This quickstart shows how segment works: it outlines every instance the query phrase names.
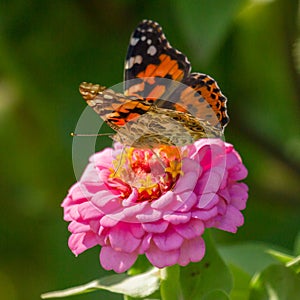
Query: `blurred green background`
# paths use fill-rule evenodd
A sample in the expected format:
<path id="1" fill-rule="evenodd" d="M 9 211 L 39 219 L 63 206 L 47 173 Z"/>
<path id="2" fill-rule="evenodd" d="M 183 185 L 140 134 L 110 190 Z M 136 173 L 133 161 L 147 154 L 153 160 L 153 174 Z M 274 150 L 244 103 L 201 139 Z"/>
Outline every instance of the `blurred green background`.
<path id="1" fill-rule="evenodd" d="M 1 199 L 0 236 L 0 289 L 1 299 L 12 300 L 38 299 L 42 292 L 63 288 L 87 282 L 104 274 L 98 261 L 99 248 L 92 249 L 75 258 L 67 246 L 68 233 L 67 224 L 63 220 L 60 205 L 69 188 L 75 181 L 72 163 L 72 132 L 81 113 L 86 106 L 78 92 L 78 86 L 81 81 L 89 81 L 109 86 L 121 82 L 123 78 L 123 65 L 130 34 L 137 24 L 144 18 L 153 19 L 161 24 L 171 44 L 186 54 L 192 63 L 193 70 L 209 74 L 217 80 L 223 92 L 228 98 L 228 108 L 231 121 L 226 130 L 226 140 L 234 145 L 241 155 L 249 171 L 247 182 L 250 188 L 250 195 L 245 215 L 245 224 L 236 235 L 220 232 L 214 233 L 218 242 L 231 243 L 256 240 L 275 244 L 291 250 L 300 226 L 300 127 L 300 67 L 299 2 L 295 0 L 251 0 L 229 0 L 107 1 L 78 1 L 64 0 L 42 1 L 0 0 L 0 116 L 1 168 L 0 177 Z M 99 293 L 77 296 L 71 299 L 122 299 L 117 295 Z"/>

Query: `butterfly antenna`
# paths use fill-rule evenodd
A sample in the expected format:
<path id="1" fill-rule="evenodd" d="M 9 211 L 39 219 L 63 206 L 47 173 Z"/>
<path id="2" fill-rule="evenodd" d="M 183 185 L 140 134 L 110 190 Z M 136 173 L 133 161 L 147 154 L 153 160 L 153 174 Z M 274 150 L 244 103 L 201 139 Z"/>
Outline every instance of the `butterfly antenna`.
<path id="1" fill-rule="evenodd" d="M 126 149 L 125 146 L 122 148 L 121 156 L 118 162 L 118 165 L 117 165 L 115 170 L 113 174 L 113 176 L 115 176 L 119 169 L 121 165 L 124 155 Z M 120 137 L 120 141 L 122 144 L 122 137 L 120 134 L 119 139 Z"/>
<path id="2" fill-rule="evenodd" d="M 125 151 L 126 151 L 125 147 L 123 147 L 122 150 L 120 160 L 119 158 L 118 163 L 114 171 L 113 176 L 114 177 L 120 168 L 121 165 L 123 160 Z"/>
<path id="3" fill-rule="evenodd" d="M 157 159 L 159 163 L 163 169 L 164 171 L 166 168 L 167 167 L 159 156 L 154 150 L 150 148 L 150 150 L 154 155 Z"/>
<path id="4" fill-rule="evenodd" d="M 100 136 L 110 136 L 113 134 L 109 133 L 93 134 L 83 134 L 71 132 L 71 134 L 70 135 L 74 137 L 76 136 L 81 137 L 93 137 L 97 136 L 95 137 Z"/>

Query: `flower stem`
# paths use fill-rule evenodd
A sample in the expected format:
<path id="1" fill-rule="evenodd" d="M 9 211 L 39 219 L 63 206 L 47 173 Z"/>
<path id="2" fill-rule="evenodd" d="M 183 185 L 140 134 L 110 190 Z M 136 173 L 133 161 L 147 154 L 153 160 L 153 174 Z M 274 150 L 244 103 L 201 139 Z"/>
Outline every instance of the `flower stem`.
<path id="1" fill-rule="evenodd" d="M 184 300 L 184 299 L 181 288 L 180 279 L 180 268 L 177 264 L 173 266 L 164 268 L 161 272 L 161 288 L 160 286 L 161 294 L 161 299 L 164 300 Z"/>

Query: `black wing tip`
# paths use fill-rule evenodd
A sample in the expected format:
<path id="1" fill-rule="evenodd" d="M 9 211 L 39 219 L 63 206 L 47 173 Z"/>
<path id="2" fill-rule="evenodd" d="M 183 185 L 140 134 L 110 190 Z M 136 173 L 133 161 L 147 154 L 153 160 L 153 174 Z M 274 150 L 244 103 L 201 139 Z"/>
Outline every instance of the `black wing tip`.
<path id="1" fill-rule="evenodd" d="M 162 31 L 162 27 L 161 26 L 158 22 L 148 19 L 145 19 L 141 21 L 136 28 L 136 30 L 139 30 L 137 31 L 144 29 L 146 30 L 148 28 L 153 28 L 153 29 L 158 31 Z"/>

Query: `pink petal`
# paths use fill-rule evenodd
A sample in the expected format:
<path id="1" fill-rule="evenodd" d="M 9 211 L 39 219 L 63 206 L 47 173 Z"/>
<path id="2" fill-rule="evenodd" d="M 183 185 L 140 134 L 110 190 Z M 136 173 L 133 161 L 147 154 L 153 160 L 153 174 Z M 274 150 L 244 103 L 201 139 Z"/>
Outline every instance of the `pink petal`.
<path id="1" fill-rule="evenodd" d="M 165 221 L 161 220 L 158 221 L 149 223 L 142 223 L 142 227 L 146 232 L 153 233 L 161 233 L 165 232 L 167 228 L 169 223 Z"/>
<path id="2" fill-rule="evenodd" d="M 184 174 L 183 176 L 185 176 L 185 174 L 191 171 L 195 172 L 197 174 L 196 177 L 199 177 L 199 174 L 201 170 L 201 167 L 198 162 L 196 162 L 193 160 L 189 158 L 185 157 L 182 161 L 182 170 Z"/>
<path id="3" fill-rule="evenodd" d="M 219 190 L 223 177 L 223 173 L 221 169 L 220 169 L 215 168 L 208 171 L 202 176 L 198 182 L 197 187 L 197 192 L 198 194 L 215 193 Z"/>
<path id="4" fill-rule="evenodd" d="M 242 183 L 236 183 L 231 186 L 229 191 L 231 198 L 232 196 L 231 203 L 231 204 L 237 208 L 237 209 L 241 210 L 245 209 L 248 196 L 248 187 L 246 184 Z"/>
<path id="5" fill-rule="evenodd" d="M 230 149 L 227 149 L 227 159 L 226 164 L 228 169 L 232 169 L 233 168 L 241 163 L 241 159 L 240 157 L 235 150 L 234 150 L 232 146 Z"/>
<path id="6" fill-rule="evenodd" d="M 205 210 L 196 210 L 192 212 L 192 217 L 197 219 L 205 221 L 210 219 L 218 215 L 218 208 L 216 207 L 211 208 L 213 209 Z"/>
<path id="7" fill-rule="evenodd" d="M 178 199 L 179 197 L 183 200 L 181 205 L 176 209 L 179 210 L 181 212 L 187 212 L 191 210 L 194 205 L 195 205 L 197 201 L 197 197 L 195 193 L 193 192 L 187 192 L 186 195 L 185 194 L 183 198 L 182 195 L 177 195 Z"/>
<path id="8" fill-rule="evenodd" d="M 83 186 L 78 183 L 77 183 L 71 187 L 69 191 L 68 196 L 61 205 L 64 207 L 67 205 L 81 203 L 87 201 L 87 199 L 85 193 L 82 191 L 86 191 L 85 190 L 84 186 Z"/>
<path id="9" fill-rule="evenodd" d="M 168 210 L 167 206 L 171 204 L 174 200 L 175 199 L 175 195 L 172 191 L 168 191 L 158 199 L 154 201 L 151 203 L 151 207 L 155 209 L 164 209 Z"/>
<path id="10" fill-rule="evenodd" d="M 191 212 L 184 213 L 178 212 L 173 212 L 172 214 L 168 214 L 164 215 L 163 219 L 171 223 L 172 224 L 178 224 L 185 223 L 189 221 L 191 217 Z"/>
<path id="11" fill-rule="evenodd" d="M 227 167 L 229 170 L 229 174 L 231 179 L 236 181 L 241 180 L 247 177 L 248 172 L 246 168 L 242 163 L 241 159 L 237 152 L 234 149 L 227 157 Z"/>
<path id="12" fill-rule="evenodd" d="M 184 239 L 183 239 L 181 235 L 180 235 L 173 229 L 168 229 L 165 233 L 161 234 L 157 234 L 153 235 L 153 238 L 152 238 L 154 242 L 159 249 L 163 251 L 168 251 L 176 249 L 180 247 Z"/>
<path id="13" fill-rule="evenodd" d="M 151 210 L 149 211 L 141 213 L 143 214 L 138 214 L 136 217 L 137 220 L 142 223 L 153 222 L 154 222 L 160 219 L 162 215 L 162 212 L 155 210 Z"/>
<path id="14" fill-rule="evenodd" d="M 186 173 L 181 177 L 180 178 L 175 186 L 175 187 L 173 190 L 174 193 L 179 194 L 180 194 L 187 191 L 192 191 L 194 188 L 198 179 L 197 172 L 190 171 Z"/>
<path id="15" fill-rule="evenodd" d="M 80 215 L 78 211 L 78 205 L 74 206 L 71 206 L 68 212 L 68 215 L 66 217 L 70 218 L 72 220 L 77 220 L 81 219 Z"/>
<path id="16" fill-rule="evenodd" d="M 134 217 L 139 213 L 143 213 L 144 210 L 149 208 L 149 204 L 145 201 L 146 202 L 132 204 L 131 206 L 127 207 L 123 207 L 123 213 L 125 217 L 130 217 L 134 216 Z"/>
<path id="17" fill-rule="evenodd" d="M 127 224 L 121 223 L 116 226 L 111 228 L 109 233 L 108 235 L 111 246 L 114 250 L 128 252 L 126 253 L 131 253 L 136 250 L 136 249 L 139 245 L 141 242 L 141 240 L 134 237 L 131 232 L 129 226 L 130 228 L 130 224 Z"/>
<path id="18" fill-rule="evenodd" d="M 222 198 L 226 200 L 227 203 L 230 203 L 231 201 L 231 196 L 229 190 L 229 188 L 227 187 L 225 188 L 224 188 L 219 191 L 218 190 L 218 195 L 222 197 Z"/>
<path id="19" fill-rule="evenodd" d="M 97 153 L 96 153 L 90 157 L 89 162 L 90 160 L 91 165 L 95 165 L 93 166 L 103 168 L 107 169 L 110 169 L 112 166 L 112 162 L 117 154 L 112 148 L 107 148 L 103 150 Z"/>
<path id="20" fill-rule="evenodd" d="M 149 205 L 146 201 L 141 203 L 137 203 L 132 205 L 133 206 L 125 207 L 121 208 L 116 211 L 112 212 L 111 214 L 107 214 L 108 217 L 121 221 L 132 223 L 139 222 L 138 217 L 140 215 L 145 215 L 150 216 L 150 215 L 155 218 L 151 209 L 149 209 Z M 150 212 L 150 213 L 147 212 L 151 211 Z"/>
<path id="21" fill-rule="evenodd" d="M 144 254 L 150 247 L 151 242 L 152 238 L 152 234 L 146 234 L 143 238 L 141 245 L 140 244 L 139 254 Z"/>
<path id="22" fill-rule="evenodd" d="M 203 234 L 204 230 L 204 225 L 202 221 L 197 219 L 194 219 L 189 222 L 185 224 L 181 224 L 173 227 L 184 239 L 192 239 L 199 236 Z"/>
<path id="23" fill-rule="evenodd" d="M 97 219 L 101 218 L 104 215 L 94 206 L 93 206 L 91 202 L 86 202 L 84 203 L 83 203 L 78 206 L 78 212 L 80 215 L 82 219 L 82 220 Z"/>
<path id="24" fill-rule="evenodd" d="M 244 218 L 242 214 L 239 210 L 234 207 L 230 205 L 231 206 L 228 206 L 226 214 L 220 218 L 220 219 L 215 225 L 215 227 L 219 228 L 219 229 L 234 233 L 237 231 L 237 227 L 241 226 L 244 222 Z"/>
<path id="25" fill-rule="evenodd" d="M 137 253 L 133 252 L 134 253 L 128 253 L 117 251 L 113 249 L 110 247 L 103 247 L 101 248 L 100 257 L 100 262 L 103 268 L 107 270 L 113 270 L 118 273 L 121 273 L 126 271 L 133 265 L 136 260 L 137 256 Z"/>
<path id="26" fill-rule="evenodd" d="M 85 232 L 89 231 L 90 227 L 90 225 L 89 224 L 85 224 L 74 221 L 70 222 L 70 223 L 68 227 L 68 230 L 74 234 Z"/>
<path id="27" fill-rule="evenodd" d="M 207 193 L 199 196 L 198 202 L 197 204 L 197 208 L 206 208 L 208 207 L 210 203 L 214 203 L 214 204 L 218 202 L 219 200 L 219 198 L 217 194 L 213 193 Z"/>
<path id="28" fill-rule="evenodd" d="M 229 171 L 229 176 L 231 180 L 233 180 L 238 181 L 243 179 L 247 177 L 248 172 L 246 168 L 243 164 L 239 164 L 239 165 L 230 170 Z"/>
<path id="29" fill-rule="evenodd" d="M 72 234 L 69 239 L 68 243 L 69 247 L 71 250 L 76 256 L 88 249 L 98 244 L 97 236 L 93 233 L 79 233 L 77 234 Z"/>
<path id="30" fill-rule="evenodd" d="M 112 194 L 109 190 L 105 189 L 100 191 L 91 198 L 91 203 L 101 211 L 106 214 L 108 214 L 120 209 L 121 204 L 121 200 L 116 195 Z"/>
<path id="31" fill-rule="evenodd" d="M 205 206 L 200 209 L 208 210 L 212 209 L 214 206 L 219 205 L 217 204 L 221 201 L 220 200 L 219 194 L 217 194 L 211 199 L 210 200 L 206 205 L 207 206 Z M 199 198 L 200 200 L 202 196 L 200 194 Z"/>
<path id="32" fill-rule="evenodd" d="M 97 182 L 97 173 L 98 173 L 94 165 L 90 163 L 89 163 L 85 169 L 81 177 L 80 181 L 83 182 Z"/>
<path id="33" fill-rule="evenodd" d="M 191 204 L 195 201 L 197 201 L 194 197 L 194 192 L 191 190 L 189 190 L 176 195 L 176 201 L 173 202 L 171 212 L 175 211 L 185 211 L 188 206 L 193 205 Z"/>
<path id="34" fill-rule="evenodd" d="M 129 228 L 134 237 L 138 238 L 136 239 L 141 239 L 145 234 L 145 233 L 144 229 L 143 229 L 141 224 L 137 223 L 132 223 Z"/>
<path id="35" fill-rule="evenodd" d="M 193 262 L 197 262 L 201 260 L 204 256 L 205 252 L 205 245 L 204 240 L 200 237 L 198 237 L 191 240 L 187 240 L 185 241 L 180 249 L 180 255 L 178 260 L 178 264 L 182 266 L 186 266 L 188 263 Z"/>
<path id="36" fill-rule="evenodd" d="M 158 248 L 152 245 L 147 251 L 145 254 L 149 261 L 155 266 L 159 268 L 163 268 L 164 267 L 173 265 L 177 263 L 179 256 L 180 251 L 179 249 L 168 251 L 162 251 Z"/>
<path id="37" fill-rule="evenodd" d="M 95 219 L 96 220 L 91 220 L 88 222 L 90 226 L 90 229 L 92 232 L 99 233 L 100 228 L 100 224 L 99 220 Z"/>
<path id="38" fill-rule="evenodd" d="M 108 216 L 103 216 L 105 217 L 102 217 L 100 221 L 100 225 L 104 226 L 105 227 L 112 227 L 116 225 L 117 223 L 118 225 L 119 220 L 116 220 Z"/>
<path id="39" fill-rule="evenodd" d="M 67 206 L 69 207 L 65 207 L 64 210 L 64 214 L 63 219 L 66 221 L 72 221 L 73 219 L 72 215 L 71 210 L 75 208 L 72 206 Z M 77 206 L 75 210 L 77 211 Z"/>
<path id="40" fill-rule="evenodd" d="M 124 207 L 134 204 L 132 203 L 136 203 L 138 196 L 138 192 L 136 188 L 132 188 L 132 190 L 130 194 L 126 200 L 125 198 L 122 202 L 122 204 Z"/>

